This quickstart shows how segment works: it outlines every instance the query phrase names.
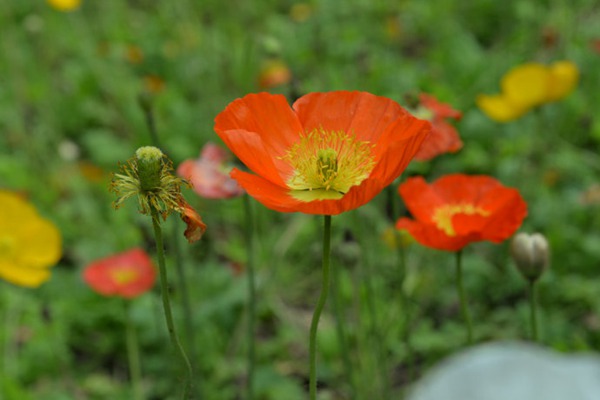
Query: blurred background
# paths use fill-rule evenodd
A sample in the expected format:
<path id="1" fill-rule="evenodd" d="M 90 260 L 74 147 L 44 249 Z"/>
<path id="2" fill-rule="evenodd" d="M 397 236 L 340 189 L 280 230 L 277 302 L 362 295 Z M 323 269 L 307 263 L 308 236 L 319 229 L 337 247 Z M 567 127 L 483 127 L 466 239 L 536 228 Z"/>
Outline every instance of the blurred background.
<path id="1" fill-rule="evenodd" d="M 418 174 L 430 181 L 447 173 L 487 174 L 520 191 L 530 207 L 523 231 L 545 233 L 551 245 L 552 267 L 540 282 L 540 338 L 546 346 L 565 352 L 589 351 L 600 347 L 600 286 L 597 282 L 600 256 L 600 117 L 600 4 L 594 0 L 495 1 L 412 0 L 228 1 L 83 0 L 80 4 L 34 0 L 5 0 L 0 8 L 0 188 L 20 193 L 61 230 L 64 252 L 49 281 L 35 290 L 0 283 L 0 399 L 130 399 L 122 299 L 97 295 L 83 282 L 82 271 L 90 262 L 139 245 L 153 255 L 154 247 L 149 218 L 139 215 L 134 201 L 115 213 L 108 187 L 111 174 L 141 146 L 153 143 L 146 119 L 151 108 L 161 146 L 177 166 L 186 159 L 196 158 L 207 141 L 223 145 L 213 131 L 213 119 L 231 101 L 250 92 L 269 91 L 294 99 L 311 91 L 360 90 L 388 97 L 406 106 L 421 92 L 430 93 L 464 114 L 455 125 L 465 146 L 458 153 L 442 155 L 428 162 L 413 162 L 401 179 Z M 334 218 L 333 261 L 338 266 L 336 303 L 343 313 L 350 352 L 342 352 L 329 306 L 319 330 L 319 363 L 322 399 L 399 399 L 407 386 L 443 357 L 461 348 L 464 338 L 453 282 L 453 255 L 412 244 L 406 247 L 407 272 L 404 280 L 398 272 L 397 248 L 389 243 L 390 201 L 403 211 L 396 184 L 370 204 Z M 170 234 L 185 229 L 179 221 L 166 222 L 168 262 L 173 266 L 177 247 L 186 273 L 193 320 L 183 320 L 181 292 L 173 285 L 175 316 L 192 355 L 203 399 L 242 399 L 245 376 L 246 281 L 242 199 L 207 200 L 186 189 L 186 198 L 201 214 L 209 229 L 201 242 L 190 245 Z M 258 302 L 256 391 L 258 399 L 301 399 L 306 397 L 308 325 L 320 286 L 320 219 L 302 214 L 277 214 L 254 203 Z M 527 289 L 510 260 L 506 244 L 479 243 L 464 252 L 465 286 L 471 301 L 477 341 L 527 338 Z M 581 72 L 578 86 L 567 98 L 540 107 L 510 123 L 494 122 L 476 106 L 477 95 L 498 93 L 502 76 L 513 67 L 532 61 L 548 64 L 558 60 L 571 60 Z M 138 332 L 144 388 L 149 399 L 179 398 L 180 373 L 169 345 L 157 287 L 130 303 L 131 318 Z M 354 379 L 344 378 L 344 353 L 355 366 Z M 402 290 L 411 298 L 409 320 L 399 298 Z M 410 350 L 403 339 L 407 324 L 412 336 Z"/>

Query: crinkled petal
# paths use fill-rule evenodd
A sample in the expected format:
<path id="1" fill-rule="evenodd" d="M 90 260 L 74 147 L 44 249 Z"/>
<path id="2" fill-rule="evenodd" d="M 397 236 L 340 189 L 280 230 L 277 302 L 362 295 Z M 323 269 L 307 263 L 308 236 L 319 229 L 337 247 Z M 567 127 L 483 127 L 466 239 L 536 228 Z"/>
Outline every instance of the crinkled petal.
<path id="1" fill-rule="evenodd" d="M 215 119 L 215 130 L 233 152 L 241 159 L 240 154 L 233 148 L 229 146 L 230 142 L 222 137 L 227 131 L 254 132 L 263 144 L 266 154 L 270 155 L 274 160 L 278 157 L 283 156 L 290 146 L 298 140 L 299 134 L 303 132 L 303 127 L 284 96 L 264 93 L 249 94 L 230 103 Z"/>
<path id="2" fill-rule="evenodd" d="M 279 159 L 274 159 L 265 146 L 262 138 L 256 133 L 248 131 L 238 130 L 228 130 L 219 135 L 232 152 L 252 171 L 277 185 L 283 186 L 288 177 L 292 175 L 293 172 L 289 164 Z"/>
<path id="3" fill-rule="evenodd" d="M 294 103 L 293 107 L 306 132 L 321 128 L 330 131 L 341 131 L 351 134 L 355 134 L 359 140 L 376 143 L 389 125 L 409 113 L 393 100 L 364 92 L 334 91 L 335 92 L 311 93 L 301 97 Z"/>

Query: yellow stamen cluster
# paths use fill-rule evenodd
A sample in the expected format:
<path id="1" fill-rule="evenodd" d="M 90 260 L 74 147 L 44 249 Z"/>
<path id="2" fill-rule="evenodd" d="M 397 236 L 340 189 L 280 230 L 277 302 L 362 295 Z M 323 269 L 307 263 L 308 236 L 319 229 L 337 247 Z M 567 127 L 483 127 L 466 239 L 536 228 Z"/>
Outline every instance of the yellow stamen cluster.
<path id="1" fill-rule="evenodd" d="M 437 208 L 434 213 L 432 219 L 439 229 L 445 232 L 446 235 L 451 236 L 456 236 L 456 232 L 452 223 L 452 219 L 454 215 L 459 214 L 487 216 L 491 213 L 490 212 L 480 207 L 478 207 L 472 204 L 451 204 L 453 205 L 448 205 Z"/>
<path id="2" fill-rule="evenodd" d="M 368 177 L 375 165 L 372 149 L 374 145 L 367 141 L 360 141 L 354 136 L 342 131 L 332 132 L 320 128 L 312 131 L 307 134 L 302 134 L 299 141 L 293 145 L 281 159 L 288 162 L 292 166 L 294 173 L 289 179 L 287 183 L 292 190 L 301 191 L 311 191 L 318 190 L 328 192 L 335 192 L 336 196 L 341 197 L 353 186 L 359 185 L 362 181 Z M 331 199 L 331 194 L 323 196 Z"/>
<path id="3" fill-rule="evenodd" d="M 129 270 L 117 269 L 110 272 L 111 277 L 119 284 L 127 284 L 134 281 L 138 276 L 138 273 L 132 270 Z"/>

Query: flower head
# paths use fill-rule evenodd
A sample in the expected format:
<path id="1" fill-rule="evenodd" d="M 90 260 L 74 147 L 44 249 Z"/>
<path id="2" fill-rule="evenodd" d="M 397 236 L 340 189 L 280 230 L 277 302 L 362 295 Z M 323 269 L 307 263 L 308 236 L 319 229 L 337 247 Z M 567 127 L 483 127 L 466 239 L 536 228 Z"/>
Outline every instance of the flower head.
<path id="1" fill-rule="evenodd" d="M 524 278 L 531 281 L 537 281 L 547 268 L 549 264 L 549 245 L 545 236 L 539 233 L 529 234 L 521 232 L 515 235 L 511 243 L 511 255 L 519 271 Z"/>
<path id="2" fill-rule="evenodd" d="M 499 122 L 507 122 L 518 118 L 537 106 L 565 98 L 575 87 L 579 78 L 579 72 L 576 65 L 569 61 L 558 61 L 548 66 L 537 63 L 527 63 L 512 69 L 501 80 L 501 93 L 497 95 L 480 95 L 477 99 L 477 105 L 492 119 Z"/>
<path id="3" fill-rule="evenodd" d="M 34 207 L 17 195 L 8 191 L 0 190 L 0 278 L 19 286 L 30 287 L 37 287 L 50 278 L 50 268 L 58 262 L 62 254 L 60 233 L 53 223 L 39 216 Z"/>
<path id="4" fill-rule="evenodd" d="M 453 174 L 442 177 L 430 185 L 421 177 L 410 178 L 399 187 L 399 192 L 409 210 L 415 219 L 401 218 L 397 221 L 396 228 L 408 231 L 420 244 L 433 248 L 450 251 L 458 251 L 471 242 L 487 240 L 498 243 L 508 238 L 518 229 L 527 213 L 527 206 L 517 190 L 505 187 L 496 180 L 487 176 L 471 176 L 460 174 Z"/>
<path id="5" fill-rule="evenodd" d="M 200 239 L 206 228 L 200 217 L 185 200 L 181 193 L 181 185 L 185 183 L 183 179 L 176 177 L 173 173 L 171 161 L 156 147 L 146 146 L 138 149 L 134 157 L 121 166 L 121 172 L 113 175 L 110 189 L 120 197 L 112 204 L 117 209 L 122 205 L 124 201 L 137 195 L 139 211 L 143 214 L 151 214 L 151 209 L 155 210 L 165 218 L 173 211 L 178 212 L 187 225 L 185 235 L 188 241 L 192 242 Z"/>
<path id="6" fill-rule="evenodd" d="M 202 148 L 199 159 L 193 160 L 187 160 L 181 163 L 177 169 L 177 174 L 190 182 L 194 191 L 202 197 L 212 199 L 225 199 L 239 196 L 243 193 L 243 189 L 229 175 L 231 168 L 226 168 L 226 163 L 228 155 L 224 149 L 212 143 L 208 143 Z"/>
<path id="7" fill-rule="evenodd" d="M 47 0 L 48 3 L 54 8 L 60 11 L 62 11 L 67 12 L 72 11 L 80 7 L 81 3 L 81 0 Z"/>
<path id="8" fill-rule="evenodd" d="M 427 161 L 437 156 L 448 152 L 452 153 L 456 152 L 462 148 L 463 144 L 455 127 L 448 122 L 449 119 L 458 120 L 462 119 L 462 113 L 454 109 L 448 104 L 440 102 L 434 97 L 422 92 L 419 96 L 419 106 L 415 115 L 431 122 L 432 128 L 430 133 L 421 146 L 414 159 L 418 161 Z"/>
<path id="9" fill-rule="evenodd" d="M 430 124 L 413 116 L 392 100 L 367 93 L 339 91 L 324 93 L 311 93 L 300 98 L 290 108 L 284 96 L 265 93 L 251 94 L 232 102 L 215 118 L 215 131 L 232 151 L 255 175 L 234 168 L 230 175 L 253 197 L 267 207 L 280 212 L 301 212 L 311 214 L 333 215 L 356 208 L 368 202 L 402 173 L 429 132 Z"/>
<path id="10" fill-rule="evenodd" d="M 106 296 L 117 296 L 125 298 L 133 298 L 142 294 L 151 289 L 155 282 L 156 274 L 153 264 L 149 256 L 141 248 L 136 248 L 128 251 L 95 261 L 86 267 L 83 275 L 85 282 L 97 292 Z"/>

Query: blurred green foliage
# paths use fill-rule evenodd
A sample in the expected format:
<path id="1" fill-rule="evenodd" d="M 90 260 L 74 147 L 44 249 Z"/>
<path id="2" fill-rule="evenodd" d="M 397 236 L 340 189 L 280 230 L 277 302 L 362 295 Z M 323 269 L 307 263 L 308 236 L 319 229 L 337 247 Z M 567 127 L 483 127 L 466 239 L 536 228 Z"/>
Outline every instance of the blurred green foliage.
<path id="1" fill-rule="evenodd" d="M 184 159 L 196 157 L 205 141 L 219 141 L 212 129 L 214 117 L 233 99 L 261 89 L 256 85 L 262 61 L 277 55 L 289 65 L 294 77 L 293 83 L 272 90 L 293 97 L 310 91 L 363 90 L 404 102 L 405 94 L 427 91 L 465 113 L 457 127 L 465 144 L 461 152 L 410 166 L 406 174 L 423 174 L 430 180 L 449 172 L 488 174 L 520 190 L 530 207 L 522 230 L 543 232 L 552 244 L 552 268 L 540 281 L 542 343 L 564 351 L 593 350 L 600 346 L 600 286 L 596 283 L 600 255 L 599 202 L 600 122 L 596 108 L 600 101 L 599 53 L 592 41 L 600 39 L 600 5 L 594 0 L 436 1 L 324 0 L 301 3 L 283 0 L 241 1 L 86 1 L 73 13 L 59 13 L 40 0 L 7 0 L 0 9 L 0 187 L 25 192 L 44 216 L 56 222 L 64 236 L 64 256 L 49 282 L 35 292 L 0 284 L 0 399 L 130 399 L 126 356 L 123 303 L 94 294 L 81 280 L 81 272 L 89 261 L 140 245 L 152 252 L 151 225 L 129 204 L 117 213 L 111 208 L 112 196 L 107 192 L 108 174 L 151 139 L 137 99 L 143 94 L 152 98 L 160 141 L 176 165 Z M 333 219 L 333 258 L 339 302 L 344 318 L 351 362 L 355 365 L 356 397 L 351 397 L 352 380 L 346 378 L 330 302 L 319 331 L 319 369 L 322 399 L 397 399 L 410 381 L 465 342 L 453 281 L 453 255 L 413 245 L 406 249 L 407 275 L 401 287 L 397 250 L 387 248 L 381 236 L 392 224 L 386 212 L 387 198 L 384 193 L 366 206 Z M 169 254 L 181 247 L 193 311 L 193 338 L 186 335 L 175 271 L 171 268 L 175 315 L 184 341 L 192 352 L 202 399 L 240 399 L 245 377 L 245 275 L 237 273 L 232 263 L 244 264 L 242 200 L 204 201 L 189 191 L 185 194 L 210 227 L 202 243 L 189 246 L 179 236 L 185 227 L 179 221 L 166 223 Z M 256 390 L 260 399 L 302 399 L 307 379 L 308 324 L 320 285 L 320 219 L 312 216 L 276 214 L 256 204 L 258 309 Z M 526 288 L 507 256 L 507 246 L 483 243 L 470 246 L 464 255 L 465 284 L 471 304 L 477 341 L 528 338 L 528 308 Z M 497 92 L 500 77 L 513 66 L 528 61 L 548 62 L 562 59 L 573 60 L 581 70 L 581 84 L 571 96 L 507 125 L 494 124 L 474 106 L 476 94 Z M 156 290 L 131 302 L 142 353 L 143 385 L 151 399 L 178 399 L 181 372 L 173 360 Z M 409 311 L 412 340 L 410 352 L 402 340 Z M 391 189 L 396 208 L 402 207 L 395 185 Z M 410 298 L 410 308 L 402 307 L 400 290 Z M 415 365 L 407 362 L 412 351 Z"/>

